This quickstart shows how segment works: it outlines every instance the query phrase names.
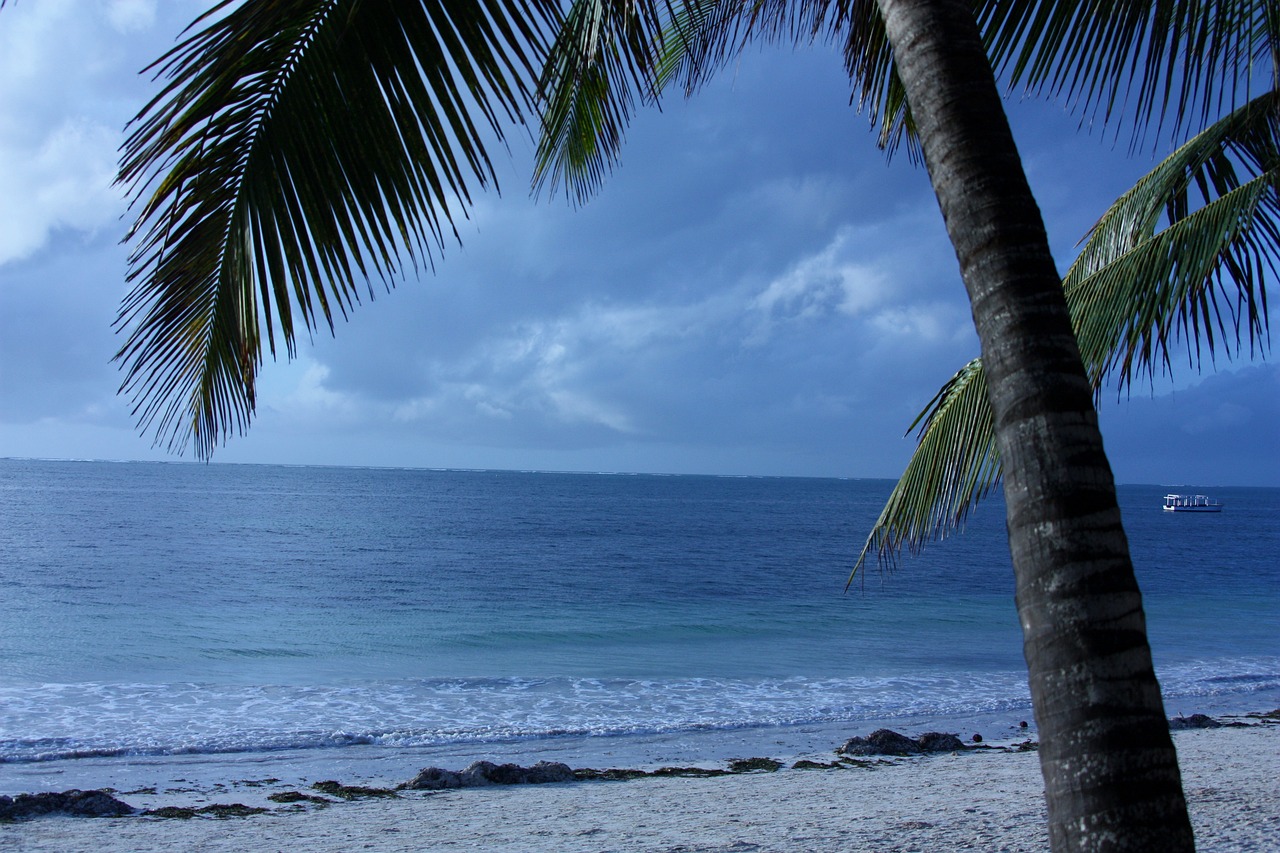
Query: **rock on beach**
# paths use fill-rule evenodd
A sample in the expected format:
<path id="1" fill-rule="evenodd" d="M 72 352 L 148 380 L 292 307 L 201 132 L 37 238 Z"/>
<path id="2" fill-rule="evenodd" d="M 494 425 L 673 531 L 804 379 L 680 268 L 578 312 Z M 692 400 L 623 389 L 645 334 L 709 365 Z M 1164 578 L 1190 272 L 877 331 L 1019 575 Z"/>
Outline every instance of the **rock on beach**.
<path id="1" fill-rule="evenodd" d="M 89 817 L 118 817 L 135 813 L 134 808 L 103 791 L 70 790 L 63 792 L 47 792 L 31 794 L 21 794 L 15 797 L 0 796 L 0 821 L 9 821 L 56 814 Z"/>
<path id="2" fill-rule="evenodd" d="M 495 785 L 540 784 L 574 781 L 576 777 L 572 769 L 563 763 L 541 761 L 529 767 L 508 763 L 500 765 L 487 761 L 476 761 L 460 772 L 436 767 L 429 767 L 422 770 L 411 780 L 399 786 L 403 790 L 437 790 Z"/>
<path id="3" fill-rule="evenodd" d="M 869 756 L 880 755 L 903 756 L 933 753 L 962 751 L 968 748 L 955 734 L 930 732 L 911 738 L 888 729 L 880 729 L 865 737 L 852 737 L 836 750 L 839 754 L 855 756 Z"/>

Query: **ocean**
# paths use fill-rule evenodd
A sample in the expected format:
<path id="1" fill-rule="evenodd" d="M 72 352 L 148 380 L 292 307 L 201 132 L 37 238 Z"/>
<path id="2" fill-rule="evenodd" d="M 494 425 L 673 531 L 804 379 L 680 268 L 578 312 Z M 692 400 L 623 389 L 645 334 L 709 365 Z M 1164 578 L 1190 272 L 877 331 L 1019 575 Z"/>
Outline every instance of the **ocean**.
<path id="1" fill-rule="evenodd" d="M 0 794 L 259 775 L 403 781 L 425 766 L 461 767 L 475 758 L 526 763 L 546 757 L 580 766 L 647 766 L 826 751 L 874 727 L 984 733 L 988 740 L 1034 736 L 1000 499 L 986 501 L 960 534 L 882 574 L 874 565 L 845 590 L 850 568 L 893 483 L 883 480 L 774 478 L 49 461 L 0 459 Z M 1121 486 L 1121 504 L 1146 607 L 1153 652 L 1169 713 L 1261 711 L 1280 706 L 1280 489 Z M 1221 515 L 1162 513 L 1161 498 L 1167 491 L 1204 491 L 1227 504 Z"/>

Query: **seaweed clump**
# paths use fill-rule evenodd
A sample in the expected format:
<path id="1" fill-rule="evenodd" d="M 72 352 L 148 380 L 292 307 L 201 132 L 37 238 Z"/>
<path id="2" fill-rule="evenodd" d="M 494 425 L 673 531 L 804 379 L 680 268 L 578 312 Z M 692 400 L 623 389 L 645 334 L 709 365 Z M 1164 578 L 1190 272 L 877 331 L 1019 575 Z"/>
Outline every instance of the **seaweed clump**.
<path id="1" fill-rule="evenodd" d="M 382 798 L 397 797 L 398 795 L 394 790 L 383 788 L 375 788 L 356 786 L 347 786 L 333 780 L 315 782 L 312 786 L 315 790 L 346 800 L 351 800 L 363 798 Z"/>

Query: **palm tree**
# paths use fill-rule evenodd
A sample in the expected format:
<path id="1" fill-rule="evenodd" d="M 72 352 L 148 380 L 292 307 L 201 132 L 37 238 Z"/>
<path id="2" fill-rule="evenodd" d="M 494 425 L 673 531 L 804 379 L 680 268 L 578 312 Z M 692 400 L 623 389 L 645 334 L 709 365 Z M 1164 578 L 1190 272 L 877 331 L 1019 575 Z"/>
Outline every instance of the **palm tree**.
<path id="1" fill-rule="evenodd" d="M 984 357 L 958 373 L 939 396 L 951 418 L 931 418 L 928 437 L 947 436 L 946 426 L 986 427 L 985 443 L 970 432 L 953 442 L 952 471 L 928 472 L 940 454 L 920 456 L 920 469 L 945 487 L 921 502 L 926 525 L 939 493 L 963 507 L 995 482 L 997 458 L 1002 461 L 1010 536 L 1033 700 L 1043 740 L 1041 753 L 1054 849 L 1190 849 L 1193 841 L 1147 642 L 1142 607 L 1090 398 L 1091 388 L 1072 330 L 1069 310 L 996 93 L 995 81 L 967 3 L 882 0 L 876 6 L 709 1 L 682 6 L 664 32 L 668 44 L 629 62 L 636 85 L 656 89 L 675 73 L 692 89 L 733 51 L 755 39 L 835 37 L 843 40 L 851 78 L 861 83 L 862 101 L 884 112 L 882 141 L 893 145 L 907 131 L 917 133 L 969 293 Z M 1137 99 L 1140 115 L 1163 114 L 1171 90 L 1178 94 L 1175 126 L 1188 119 L 1187 104 L 1211 104 L 1199 73 L 1247 71 L 1276 23 L 1275 8 L 1248 3 L 1196 9 L 1144 4 L 1034 4 L 986 3 L 980 7 L 992 56 L 1014 58 L 1011 75 L 1054 85 L 1062 80 L 1087 92 L 1087 104 L 1110 112 L 1126 62 L 1145 68 Z M 543 180 L 585 195 L 616 151 L 616 132 L 594 147 L 575 140 L 592 133 L 593 99 L 617 97 L 601 79 L 616 69 L 575 58 L 610 56 L 608 47 L 581 48 L 590 31 L 574 32 L 570 13 L 567 48 L 553 54 L 552 129 L 542 158 Z M 1216 243 L 1211 254 L 1230 257 L 1233 237 L 1209 230 L 1207 216 L 1180 234 Z M 1138 334 L 1165 335 L 1158 316 L 1147 315 Z M 644 24 L 618 33 L 611 46 L 627 48 Z M 1139 237 L 1150 216 L 1137 225 L 1120 236 Z M 598 31 L 599 13 L 578 15 Z M 1051 73 L 1055 51 L 1063 51 L 1065 60 Z"/>
<path id="2" fill-rule="evenodd" d="M 928 168 L 969 296 L 981 346 L 996 439 L 1003 463 L 1008 530 L 1034 710 L 1041 735 L 1040 759 L 1046 787 L 1051 844 L 1056 850 L 1150 849 L 1179 850 L 1194 847 L 1176 760 L 1147 643 L 1144 616 L 1087 380 L 1038 209 L 1023 173 L 979 32 L 968 3 L 880 0 L 886 31 Z"/>
<path id="3" fill-rule="evenodd" d="M 178 449 L 191 441 L 202 458 L 251 418 L 265 323 L 268 348 L 293 351 L 296 312 L 307 330 L 351 308 L 363 279 L 393 279 L 402 258 L 430 264 L 470 202 L 471 188 L 496 182 L 484 144 L 531 113 L 535 79 L 547 57 L 543 181 L 585 192 L 605 175 L 632 105 L 674 74 L 693 86 L 725 56 L 755 39 L 831 37 L 844 43 L 849 70 L 871 112 L 885 116 L 886 141 L 917 133 L 974 308 L 1009 511 L 1009 526 L 1055 849 L 1188 849 L 1192 844 L 1176 764 L 1146 643 L 1142 613 L 1086 375 L 1034 200 L 1025 183 L 971 4 L 957 0 L 671 2 L 581 0 L 563 18 L 552 1 L 395 2 L 389 0 L 219 3 L 197 29 L 153 68 L 169 81 L 135 121 L 125 147 L 120 178 L 136 189 L 129 293 L 118 322 L 129 334 L 119 356 L 141 425 Z M 1266 3 L 1027 3 L 987 0 L 979 13 L 994 58 L 1015 79 L 1085 95 L 1086 106 L 1108 115 L 1137 68 L 1139 120 L 1164 113 L 1172 96 L 1177 126 L 1194 118 L 1181 104 L 1207 104 L 1235 83 L 1219 79 L 1252 51 L 1259 18 L 1275 14 Z"/>

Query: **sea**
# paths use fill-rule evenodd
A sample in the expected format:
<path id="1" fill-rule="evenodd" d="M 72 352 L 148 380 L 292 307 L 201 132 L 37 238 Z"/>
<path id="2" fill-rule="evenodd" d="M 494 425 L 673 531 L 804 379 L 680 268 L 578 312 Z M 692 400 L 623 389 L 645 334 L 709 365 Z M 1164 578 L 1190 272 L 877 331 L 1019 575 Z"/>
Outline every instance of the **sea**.
<path id="1" fill-rule="evenodd" d="M 849 584 L 850 569 L 893 484 L 886 480 L 689 476 L 2 459 L 0 463 L 0 794 L 257 778 L 399 783 L 427 765 L 460 769 L 475 759 L 615 768 L 713 763 L 739 757 L 828 754 L 846 738 L 886 726 L 910 734 L 933 730 L 1010 741 L 1035 737 L 1000 497 L 982 503 L 962 532 L 884 570 L 873 563 Z M 1280 489 L 1126 484 L 1118 492 L 1147 614 L 1150 639 L 1168 714 L 1265 712 L 1280 706 Z M 1168 491 L 1202 491 L 1226 503 L 1221 514 L 1163 513 L 1160 499 Z"/>

